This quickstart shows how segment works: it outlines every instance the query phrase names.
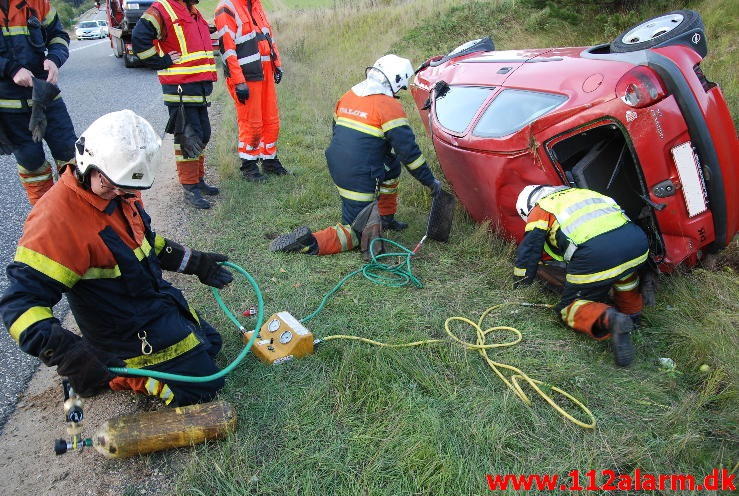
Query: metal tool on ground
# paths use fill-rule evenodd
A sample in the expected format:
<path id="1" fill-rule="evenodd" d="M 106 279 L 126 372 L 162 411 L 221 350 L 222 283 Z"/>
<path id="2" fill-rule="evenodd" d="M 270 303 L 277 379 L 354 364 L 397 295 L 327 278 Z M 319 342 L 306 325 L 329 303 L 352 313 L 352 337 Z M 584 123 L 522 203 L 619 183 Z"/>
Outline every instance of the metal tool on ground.
<path id="1" fill-rule="evenodd" d="M 62 385 L 64 396 L 64 405 L 66 428 L 69 439 L 58 439 L 55 441 L 54 450 L 57 455 L 63 454 L 69 451 L 81 450 L 92 445 L 92 439 L 82 439 L 82 427 L 84 418 L 83 401 L 71 386 L 69 380 L 63 380 Z"/>

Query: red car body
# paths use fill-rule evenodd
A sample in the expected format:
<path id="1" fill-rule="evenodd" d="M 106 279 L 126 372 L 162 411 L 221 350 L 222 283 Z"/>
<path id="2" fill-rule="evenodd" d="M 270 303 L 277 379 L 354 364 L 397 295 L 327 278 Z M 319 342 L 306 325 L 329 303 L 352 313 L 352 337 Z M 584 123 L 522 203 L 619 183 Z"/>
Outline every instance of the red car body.
<path id="1" fill-rule="evenodd" d="M 523 238 L 525 224 L 515 210 L 517 196 L 524 187 L 531 184 L 570 185 L 590 188 L 613 197 L 649 235 L 652 259 L 665 272 L 682 263 L 694 265 L 703 253 L 724 248 L 739 230 L 739 172 L 736 167 L 739 145 L 730 112 L 719 87 L 705 79 L 699 67 L 702 57 L 694 47 L 677 44 L 626 53 L 610 53 L 608 46 L 477 52 L 427 61 L 411 83 L 411 90 L 445 175 L 458 198 L 475 221 L 490 220 L 495 227 L 519 241 Z M 497 137 L 478 131 L 482 123 L 510 120 L 509 115 L 523 112 L 512 96 L 540 96 L 561 103 L 511 132 Z M 482 100 L 482 104 L 441 110 L 442 100 L 455 92 L 461 95 L 467 92 Z M 472 114 L 467 125 L 451 130 L 440 121 L 459 121 L 454 113 Z M 627 103 L 627 91 L 647 94 L 638 107 Z M 506 90 L 509 103 L 494 109 L 493 104 Z"/>

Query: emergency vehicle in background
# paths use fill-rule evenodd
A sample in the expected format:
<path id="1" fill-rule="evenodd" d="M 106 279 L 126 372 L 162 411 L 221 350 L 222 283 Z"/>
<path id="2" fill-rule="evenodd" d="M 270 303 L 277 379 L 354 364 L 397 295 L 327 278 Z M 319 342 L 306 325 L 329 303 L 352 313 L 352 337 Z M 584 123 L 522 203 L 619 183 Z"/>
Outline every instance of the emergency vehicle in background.
<path id="1" fill-rule="evenodd" d="M 703 74 L 701 62 L 708 52 L 703 23 L 696 11 L 680 10 L 645 21 L 628 30 L 611 43 L 590 47 L 496 51 L 490 38 L 468 42 L 446 56 L 429 59 L 420 67 L 410 88 L 445 175 L 463 205 L 476 221 L 490 220 L 498 229 L 520 242 L 525 228 L 514 206 L 519 193 L 530 184 L 563 185 L 591 189 L 613 198 L 648 235 L 652 266 L 668 272 L 679 264 L 694 265 L 704 254 L 714 252 L 728 245 L 739 230 L 739 144 L 729 109 L 720 88 Z"/>
<path id="2" fill-rule="evenodd" d="M 106 12 L 108 23 L 108 35 L 114 54 L 117 58 L 123 58 L 124 65 L 129 68 L 141 65 L 132 48 L 131 38 L 134 27 L 140 18 L 152 4 L 154 0 L 106 0 Z M 218 52 L 218 38 L 213 39 L 215 28 L 211 19 L 209 26 L 214 45 L 214 52 Z"/>

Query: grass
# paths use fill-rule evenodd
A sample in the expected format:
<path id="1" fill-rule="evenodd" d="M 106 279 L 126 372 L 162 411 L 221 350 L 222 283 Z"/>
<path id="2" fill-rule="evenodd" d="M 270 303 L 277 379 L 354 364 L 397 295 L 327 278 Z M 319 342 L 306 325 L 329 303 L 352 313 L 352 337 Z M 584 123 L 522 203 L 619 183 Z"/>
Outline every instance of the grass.
<path id="1" fill-rule="evenodd" d="M 517 366 L 534 377 L 566 389 L 585 402 L 599 420 L 596 430 L 585 430 L 565 422 L 541 400 L 526 408 L 473 352 L 447 344 L 404 350 L 383 349 L 339 340 L 320 345 L 315 355 L 280 366 L 265 366 L 250 357 L 230 375 L 222 395 L 240 411 L 238 432 L 223 442 L 197 447 L 175 488 L 177 494 L 351 495 L 480 494 L 487 492 L 485 473 L 566 473 L 573 469 L 703 474 L 715 467 L 732 469 L 737 462 L 737 329 L 739 321 L 738 245 L 723 253 L 715 270 L 700 269 L 663 278 L 658 306 L 647 310 L 643 329 L 636 335 L 637 361 L 628 369 L 615 369 L 607 346 L 579 336 L 562 326 L 551 311 L 510 309 L 497 313 L 490 322 L 515 326 L 525 333 L 520 345 L 491 351 L 493 359 Z M 319 230 L 340 220 L 339 203 L 322 154 L 329 141 L 333 105 L 343 92 L 363 77 L 363 68 L 391 49 L 414 60 L 445 51 L 479 34 L 493 32 L 499 48 L 593 43 L 605 39 L 648 10 L 615 16 L 605 25 L 592 22 L 576 27 L 516 1 L 454 3 L 450 0 L 370 2 L 371 6 L 276 12 L 272 19 L 285 60 L 286 76 L 279 88 L 282 124 L 280 157 L 295 176 L 274 179 L 257 186 L 239 179 L 234 111 L 221 85 L 217 91 L 224 115 L 213 117 L 219 127 L 208 160 L 221 174 L 222 195 L 215 210 L 196 214 L 193 247 L 225 253 L 257 277 L 265 297 L 268 314 L 286 309 L 298 317 L 308 315 L 340 277 L 362 264 L 357 252 L 323 258 L 267 252 L 270 237 L 303 224 Z M 444 337 L 445 318 L 458 314 L 475 319 L 487 306 L 506 301 L 556 302 L 553 295 L 534 289 L 510 291 L 514 246 L 474 223 L 461 210 L 456 213 L 453 237 L 448 244 L 428 243 L 413 265 L 425 288 L 380 288 L 360 278 L 352 280 L 308 327 L 319 337 L 344 332 L 392 342 Z M 428 204 L 427 192 L 403 173 L 399 218 L 411 222 L 411 228 L 394 238 L 411 247 L 421 236 Z M 206 287 L 190 288 L 188 297 L 226 337 L 222 365 L 242 347 L 236 332 L 215 306 Z M 726 77 L 736 31 L 716 33 L 711 77 L 736 96 L 736 80 Z M 408 95 L 402 97 L 424 152 L 438 172 L 433 150 Z M 708 0 L 692 4 L 704 13 L 711 34 L 711 18 L 722 25 L 729 1 Z M 233 309 L 245 309 L 256 300 L 245 285 L 236 283 L 223 294 Z M 657 357 L 670 357 L 678 364 L 675 372 L 660 371 Z M 454 328 L 472 340 L 471 329 Z"/>

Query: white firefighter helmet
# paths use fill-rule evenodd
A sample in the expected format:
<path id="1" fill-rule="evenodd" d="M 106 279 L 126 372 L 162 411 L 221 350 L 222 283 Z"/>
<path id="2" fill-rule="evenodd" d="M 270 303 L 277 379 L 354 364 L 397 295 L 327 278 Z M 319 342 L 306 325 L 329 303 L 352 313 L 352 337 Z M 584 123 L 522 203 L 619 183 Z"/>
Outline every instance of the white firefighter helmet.
<path id="1" fill-rule="evenodd" d="M 414 70 L 410 60 L 398 56 L 393 54 L 389 54 L 379 58 L 372 67 L 367 69 L 367 80 L 375 80 L 385 85 L 388 85 L 392 95 L 396 94 L 402 89 L 407 89 L 408 81 L 414 75 Z"/>
<path id="2" fill-rule="evenodd" d="M 147 120 L 146 120 L 129 109 L 105 114 L 93 122 L 81 135 L 76 144 L 76 167 L 80 176 L 84 177 L 93 169 L 100 171 L 113 184 L 121 188 L 134 189 L 147 189 L 152 186 L 156 169 L 160 160 L 159 152 L 161 147 L 161 140 Z"/>
<path id="3" fill-rule="evenodd" d="M 525 221 L 533 208 L 541 199 L 557 191 L 568 188 L 565 186 L 533 185 L 529 185 L 522 190 L 518 196 L 516 203 L 516 210 L 523 220 Z"/>

